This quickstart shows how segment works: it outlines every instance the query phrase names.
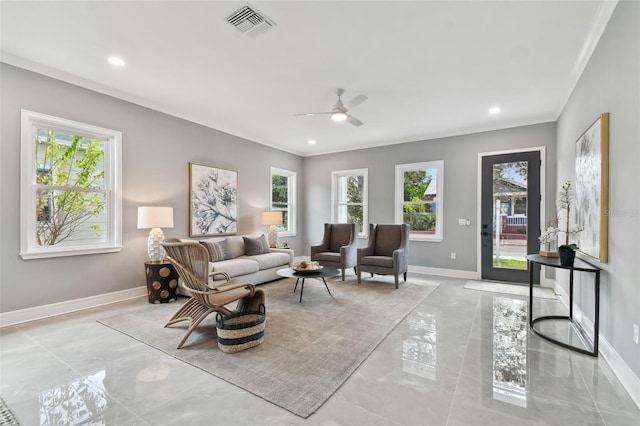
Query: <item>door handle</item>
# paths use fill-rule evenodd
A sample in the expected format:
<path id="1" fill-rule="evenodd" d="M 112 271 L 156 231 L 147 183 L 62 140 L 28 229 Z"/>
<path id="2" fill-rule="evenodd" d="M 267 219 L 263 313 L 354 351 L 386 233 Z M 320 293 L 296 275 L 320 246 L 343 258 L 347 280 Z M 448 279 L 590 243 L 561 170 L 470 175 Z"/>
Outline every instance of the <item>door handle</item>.
<path id="1" fill-rule="evenodd" d="M 487 232 L 483 232 L 485 231 L 481 232 L 481 236 L 487 236 L 490 234 Z"/>

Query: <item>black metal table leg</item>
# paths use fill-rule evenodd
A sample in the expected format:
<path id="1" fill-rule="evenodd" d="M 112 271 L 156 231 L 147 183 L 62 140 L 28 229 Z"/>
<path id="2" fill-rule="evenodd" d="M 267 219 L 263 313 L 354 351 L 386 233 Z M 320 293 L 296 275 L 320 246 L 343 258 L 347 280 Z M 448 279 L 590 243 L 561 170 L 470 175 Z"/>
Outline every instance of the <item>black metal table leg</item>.
<path id="1" fill-rule="evenodd" d="M 331 293 L 326 282 L 325 278 L 323 276 L 322 279 L 326 288 L 327 288 L 328 293 L 331 295 Z"/>
<path id="2" fill-rule="evenodd" d="M 295 293 L 296 289 L 297 289 L 298 283 L 300 278 L 298 278 L 297 277 L 296 282 L 293 292 Z"/>
<path id="3" fill-rule="evenodd" d="M 530 274 L 529 311 L 529 323 L 531 331 L 535 334 L 553 343 L 568 349 L 596 357 L 598 356 L 599 325 L 600 279 L 600 269 L 580 259 L 575 259 L 574 265 L 562 265 L 557 258 L 544 258 L 538 255 L 527 255 L 528 265 Z M 569 316 L 560 315 L 542 316 L 534 318 L 533 313 L 533 264 L 538 264 L 551 267 L 565 269 L 569 270 Z M 594 333 L 593 340 L 589 337 L 580 323 L 574 320 L 573 313 L 574 271 L 578 271 L 595 273 L 594 287 L 595 293 Z M 584 345 L 585 349 L 558 340 L 544 334 L 536 327 L 536 323 L 548 320 L 564 320 L 568 322 Z"/>
<path id="4" fill-rule="evenodd" d="M 599 315 L 600 289 L 599 291 L 600 285 L 600 272 L 599 270 L 595 272 L 595 308 L 594 319 L 595 317 L 594 326 L 593 353 L 596 357 L 598 353 L 599 329 Z"/>
<path id="5" fill-rule="evenodd" d="M 530 261 L 528 261 L 529 277 L 529 323 L 530 327 L 533 327 L 533 291 L 534 271 L 533 266 Z"/>
<path id="6" fill-rule="evenodd" d="M 301 288 L 301 292 L 299 301 L 301 304 L 302 300 L 302 295 L 303 295 L 305 279 L 303 277 L 302 279 Z"/>
<path id="7" fill-rule="evenodd" d="M 573 297 L 574 277 L 574 273 L 573 269 L 569 270 L 570 277 L 570 281 L 569 302 L 569 319 L 573 321 Z"/>

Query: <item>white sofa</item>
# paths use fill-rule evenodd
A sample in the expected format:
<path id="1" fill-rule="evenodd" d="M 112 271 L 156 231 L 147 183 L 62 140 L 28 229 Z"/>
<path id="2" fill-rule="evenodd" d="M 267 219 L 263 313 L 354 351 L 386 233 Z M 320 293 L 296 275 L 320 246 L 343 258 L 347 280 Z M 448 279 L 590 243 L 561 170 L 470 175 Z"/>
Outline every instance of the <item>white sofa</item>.
<path id="1" fill-rule="evenodd" d="M 232 278 L 238 278 L 256 285 L 282 278 L 277 274 L 277 270 L 284 268 L 293 266 L 293 262 L 294 254 L 292 249 L 283 249 L 271 248 L 269 253 L 250 256 L 246 255 L 243 237 L 259 238 L 263 233 L 256 233 L 247 235 L 234 235 L 219 237 L 198 239 L 197 241 L 214 242 L 226 241 L 233 255 L 233 259 L 209 262 L 209 272 L 224 271 Z M 224 281 L 223 275 L 217 275 L 210 279 L 210 285 L 214 286 Z M 190 296 L 190 294 L 179 279 L 179 294 Z M 195 241 L 192 239 L 183 239 L 183 241 Z"/>

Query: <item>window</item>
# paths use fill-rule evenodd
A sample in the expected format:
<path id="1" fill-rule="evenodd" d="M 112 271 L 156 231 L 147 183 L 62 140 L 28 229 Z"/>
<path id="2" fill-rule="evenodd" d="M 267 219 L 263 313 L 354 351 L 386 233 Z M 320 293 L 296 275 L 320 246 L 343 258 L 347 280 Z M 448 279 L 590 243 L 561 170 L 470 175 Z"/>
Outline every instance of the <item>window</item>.
<path id="1" fill-rule="evenodd" d="M 296 236 L 295 220 L 296 216 L 296 203 L 295 199 L 296 189 L 296 173 L 291 171 L 271 167 L 271 211 L 283 211 L 283 225 L 278 226 L 279 236 Z"/>
<path id="2" fill-rule="evenodd" d="M 333 223 L 358 223 L 359 237 L 367 237 L 369 225 L 368 220 L 368 169 L 358 169 L 356 170 L 336 171 L 332 173 L 332 198 L 333 202 L 332 219 Z"/>
<path id="3" fill-rule="evenodd" d="M 433 241 L 443 241 L 443 161 L 432 161 L 419 163 L 396 165 L 396 198 L 395 223 L 407 223 L 411 227 L 410 240 Z"/>
<path id="4" fill-rule="evenodd" d="M 91 254 L 120 251 L 122 238 L 121 215 L 121 132 L 23 110 L 22 115 L 21 154 L 21 258 L 26 259 Z"/>

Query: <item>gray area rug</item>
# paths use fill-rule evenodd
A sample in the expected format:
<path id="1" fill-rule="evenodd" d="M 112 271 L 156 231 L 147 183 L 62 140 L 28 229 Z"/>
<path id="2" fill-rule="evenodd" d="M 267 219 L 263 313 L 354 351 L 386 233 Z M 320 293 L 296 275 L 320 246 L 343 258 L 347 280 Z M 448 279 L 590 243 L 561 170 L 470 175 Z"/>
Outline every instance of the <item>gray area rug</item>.
<path id="1" fill-rule="evenodd" d="M 529 297 L 529 285 L 522 285 L 484 281 L 468 280 L 464 286 L 467 289 L 493 292 L 520 295 Z M 533 290 L 534 297 L 550 299 L 556 299 L 555 291 L 552 288 L 536 286 Z"/>
<path id="2" fill-rule="evenodd" d="M 259 286 L 266 291 L 266 323 L 264 344 L 235 354 L 225 354 L 216 345 L 215 314 L 211 314 L 191 335 L 181 350 L 174 349 L 187 327 L 186 321 L 163 329 L 164 324 L 184 300 L 169 304 L 143 306 L 133 313 L 111 317 L 99 322 L 218 377 L 304 418 L 314 413 L 344 382 L 395 327 L 423 300 L 438 286 L 438 282 L 426 280 L 411 280 L 395 289 L 392 278 L 375 276 L 357 284 L 355 277 L 343 282 L 338 279 L 326 280 L 333 296 L 329 295 L 322 281 L 306 279 L 302 304 L 298 302 L 300 289 L 293 293 L 295 280 L 284 279 Z"/>

